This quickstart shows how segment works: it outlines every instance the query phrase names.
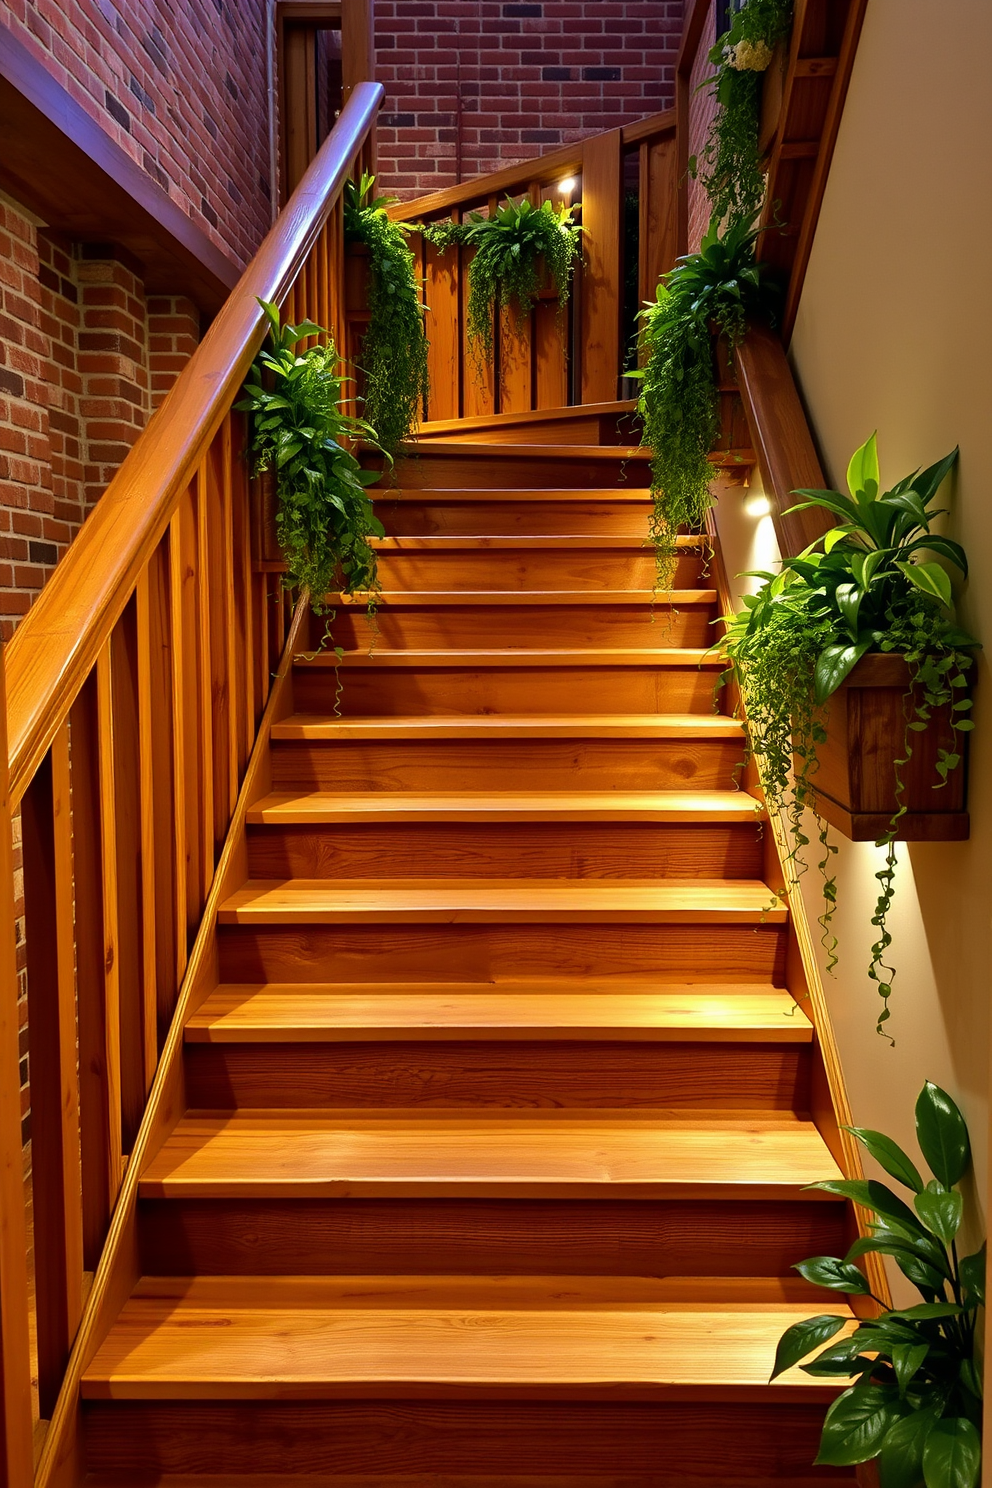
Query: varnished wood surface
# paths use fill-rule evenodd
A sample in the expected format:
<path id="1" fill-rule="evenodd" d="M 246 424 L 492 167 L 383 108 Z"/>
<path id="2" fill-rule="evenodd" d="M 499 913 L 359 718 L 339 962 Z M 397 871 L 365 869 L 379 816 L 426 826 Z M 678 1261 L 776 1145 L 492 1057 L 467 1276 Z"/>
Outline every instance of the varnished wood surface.
<path id="1" fill-rule="evenodd" d="M 609 1474 L 500 1475 L 418 1473 L 389 1475 L 389 1488 L 669 1488 L 670 1480 L 651 1475 Z M 84 1488 L 274 1488 L 270 1474 L 205 1475 L 201 1474 L 146 1477 L 103 1472 L 87 1476 Z M 280 1475 L 279 1488 L 382 1488 L 383 1480 L 378 1472 L 374 1474 L 318 1475 Z M 790 1477 L 791 1488 L 833 1488 L 853 1482 L 853 1477 L 818 1476 L 814 1479 Z M 725 1488 L 725 1479 L 693 1477 L 693 1488 Z M 748 1488 L 772 1488 L 777 1479 L 748 1477 Z"/>
<path id="2" fill-rule="evenodd" d="M 809 1300 L 790 1300 L 790 1285 L 727 1283 L 707 1289 L 696 1284 L 592 1278 L 563 1287 L 541 1280 L 378 1278 L 337 1283 L 332 1279 L 143 1281 L 86 1373 L 82 1387 L 86 1399 L 220 1399 L 498 1396 L 524 1393 L 527 1398 L 655 1398 L 667 1395 L 688 1400 L 774 1396 L 795 1392 L 816 1399 L 833 1394 L 795 1369 L 773 1385 L 767 1383 L 776 1340 L 786 1326 L 808 1314 Z"/>
<path id="3" fill-rule="evenodd" d="M 570 882 L 515 879 L 478 882 L 452 879 L 391 882 L 385 878 L 373 884 L 323 880 L 249 881 L 222 904 L 218 915 L 220 924 L 361 924 L 526 922 L 591 924 L 598 921 L 629 924 L 784 923 L 787 915 L 785 905 L 762 883 L 737 880 L 636 883 Z"/>
<path id="4" fill-rule="evenodd" d="M 232 1043 L 398 1039 L 414 1041 L 471 1037 L 498 1040 L 545 1038 L 664 1040 L 808 1042 L 812 1035 L 810 1021 L 785 990 L 770 987 L 660 986 L 655 990 L 576 981 L 544 984 L 428 984 L 406 988 L 292 984 L 221 986 L 209 996 L 185 1026 L 186 1042 Z"/>
<path id="5" fill-rule="evenodd" d="M 298 656 L 295 661 L 299 669 L 330 670 L 341 668 L 425 670 L 430 668 L 499 669 L 594 667 L 705 668 L 712 671 L 722 669 L 724 662 L 718 655 L 699 647 L 667 647 L 645 648 L 597 647 L 552 650 L 516 648 L 488 649 L 389 650 L 385 649 L 350 651 L 339 658 L 332 652 Z"/>
<path id="6" fill-rule="evenodd" d="M 505 739 L 644 738 L 659 740 L 673 738 L 741 738 L 744 730 L 739 720 L 723 715 L 633 715 L 616 717 L 579 714 L 568 717 L 514 717 L 506 715 L 478 720 L 459 717 L 434 717 L 334 718 L 323 715 L 294 714 L 273 726 L 272 740 L 341 742 L 345 740 L 416 739 L 420 738 L 464 740 L 495 736 Z"/>
<path id="7" fill-rule="evenodd" d="M 409 793 L 363 795 L 355 793 L 345 795 L 276 793 L 261 799 L 248 813 L 249 824 L 331 824 L 359 820 L 367 822 L 412 821 L 575 821 L 732 822 L 760 820 L 764 815 L 760 803 L 746 793 L 730 791 L 699 793 L 688 792 L 616 793 L 475 793 L 424 795 Z"/>
<path id="8" fill-rule="evenodd" d="M 712 1117 L 696 1114 L 665 1119 L 653 1110 L 609 1112 L 535 1110 L 511 1115 L 493 1106 L 426 1114 L 418 1110 L 189 1113 L 174 1130 L 143 1173 L 140 1192 L 146 1197 L 447 1197 L 674 1198 L 795 1197 L 807 1185 L 839 1174 L 814 1125 L 787 1113 Z"/>

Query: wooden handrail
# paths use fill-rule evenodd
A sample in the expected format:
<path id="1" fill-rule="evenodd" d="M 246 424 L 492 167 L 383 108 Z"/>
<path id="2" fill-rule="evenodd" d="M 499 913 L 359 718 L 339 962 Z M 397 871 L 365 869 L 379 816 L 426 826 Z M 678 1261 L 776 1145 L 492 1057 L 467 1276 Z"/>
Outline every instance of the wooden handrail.
<path id="1" fill-rule="evenodd" d="M 113 630 L 153 549 L 162 538 L 182 490 L 189 484 L 265 336 L 265 322 L 256 298 L 281 303 L 333 209 L 350 168 L 369 131 L 383 97 L 383 86 L 369 82 L 356 86 L 331 133 L 163 405 L 135 445 L 6 650 L 11 802 L 16 807 Z"/>

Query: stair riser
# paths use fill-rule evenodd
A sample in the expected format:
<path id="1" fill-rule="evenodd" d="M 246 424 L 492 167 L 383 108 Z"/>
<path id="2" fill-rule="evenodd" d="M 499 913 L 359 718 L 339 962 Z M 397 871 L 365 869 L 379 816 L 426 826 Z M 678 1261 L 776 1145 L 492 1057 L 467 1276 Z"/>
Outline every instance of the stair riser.
<path id="1" fill-rule="evenodd" d="M 303 741 L 274 742 L 271 753 L 273 789 L 353 791 L 508 790 L 701 790 L 730 788 L 736 781 L 743 756 L 743 739 L 547 739 L 473 739 L 388 741 L 352 740 L 330 743 Z"/>
<path id="2" fill-rule="evenodd" d="M 650 480 L 648 459 L 639 457 L 591 458 L 568 454 L 563 447 L 553 458 L 500 453 L 498 446 L 488 445 L 474 452 L 469 447 L 456 453 L 444 454 L 433 451 L 425 444 L 414 458 L 406 459 L 397 467 L 396 480 L 399 488 L 436 490 L 489 489 L 500 491 L 519 489 L 606 489 L 612 487 L 646 489 Z M 388 488 L 383 488 L 383 499 L 387 499 Z"/>
<path id="3" fill-rule="evenodd" d="M 761 1477 L 791 1485 L 810 1478 L 824 1414 L 823 1405 L 751 1401 L 638 1403 L 618 1401 L 355 1401 L 329 1402 L 133 1402 L 83 1403 L 84 1447 L 88 1467 L 99 1470 L 272 1473 L 278 1483 L 288 1473 L 368 1474 L 368 1485 L 387 1483 L 391 1475 L 424 1472 L 508 1474 L 601 1473 L 649 1473 L 652 1488 L 674 1488 L 708 1475 L 736 1486 Z"/>
<path id="4" fill-rule="evenodd" d="M 579 703 L 585 713 L 595 715 L 685 713 L 712 713 L 716 670 L 688 663 L 683 666 L 549 666 L 472 669 L 471 665 L 422 668 L 390 668 L 372 662 L 340 669 L 340 714 L 345 717 L 524 715 L 533 717 L 569 715 Z M 294 694 L 296 711 L 329 715 L 335 713 L 335 671 L 331 666 L 302 667 L 294 671 Z"/>
<path id="5" fill-rule="evenodd" d="M 794 1045 L 546 1041 L 403 1043 L 189 1044 L 185 1051 L 187 1101 L 192 1108 L 411 1108 L 608 1109 L 645 1108 L 769 1112 L 810 1109 L 810 1047 Z"/>
<path id="6" fill-rule="evenodd" d="M 845 1205 L 798 1198 L 791 1200 L 669 1201 L 432 1199 L 141 1200 L 138 1211 L 142 1274 L 148 1275 L 446 1275 L 679 1276 L 782 1277 L 797 1260 L 816 1254 L 843 1254 L 850 1243 Z"/>
<path id="7" fill-rule="evenodd" d="M 514 591 L 631 589 L 651 591 L 655 585 L 656 563 L 654 553 L 646 546 L 634 550 L 566 548 L 448 550 L 444 552 L 382 550 L 379 555 L 379 577 L 385 593 L 408 591 Z M 698 587 L 701 565 L 697 556 L 680 558 L 672 585 L 677 588 Z"/>
<path id="8" fill-rule="evenodd" d="M 261 825 L 248 830 L 249 876 L 253 878 L 356 879 L 447 877 L 462 878 L 549 878 L 558 879 L 761 878 L 762 847 L 756 822 L 745 820 L 738 824 L 572 823 L 426 823 L 300 826 Z"/>
<path id="9" fill-rule="evenodd" d="M 649 605 L 532 606 L 462 606 L 444 605 L 399 609 L 387 604 L 376 614 L 377 645 L 393 649 L 423 649 L 509 647 L 637 647 L 676 646 L 707 647 L 714 639 L 715 606 L 691 605 L 673 613 L 661 605 L 654 615 Z M 369 628 L 364 614 L 340 613 L 332 626 L 332 641 L 350 652 L 369 645 Z"/>
<path id="10" fill-rule="evenodd" d="M 786 930 L 778 925 L 545 924 L 530 922 L 511 924 L 356 925 L 270 926 L 220 925 L 218 933 L 221 981 L 243 983 L 274 981 L 407 983 L 421 981 L 477 981 L 573 976 L 741 982 L 766 981 L 779 986 L 785 985 Z"/>
<path id="11" fill-rule="evenodd" d="M 390 536 L 448 536 L 503 535 L 551 536 L 563 534 L 630 536 L 638 540 L 648 537 L 651 503 L 626 501 L 533 500 L 515 501 L 509 496 L 503 499 L 446 502 L 436 498 L 391 500 L 387 497 L 376 499 L 376 512 Z"/>

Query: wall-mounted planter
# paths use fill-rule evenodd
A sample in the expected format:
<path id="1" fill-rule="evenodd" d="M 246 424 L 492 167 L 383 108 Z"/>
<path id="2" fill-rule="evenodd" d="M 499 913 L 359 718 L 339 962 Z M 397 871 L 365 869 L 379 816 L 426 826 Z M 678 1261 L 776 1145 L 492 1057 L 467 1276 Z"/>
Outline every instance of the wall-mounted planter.
<path id="1" fill-rule="evenodd" d="M 909 668 L 903 657 L 893 654 L 871 654 L 863 658 L 830 700 L 825 715 L 827 742 L 816 747 L 819 764 L 812 781 L 820 814 L 846 837 L 858 841 L 874 841 L 885 834 L 896 807 L 895 760 L 901 756 L 906 718 L 904 701 L 909 685 Z M 951 734 L 949 709 L 935 710 L 925 732 L 909 732 L 914 754 L 903 770 L 907 811 L 900 821 L 896 839 L 910 841 L 965 840 L 969 834 L 969 818 L 965 807 L 966 759 L 940 788 L 936 766 L 939 748 L 964 750 L 967 736 Z"/>

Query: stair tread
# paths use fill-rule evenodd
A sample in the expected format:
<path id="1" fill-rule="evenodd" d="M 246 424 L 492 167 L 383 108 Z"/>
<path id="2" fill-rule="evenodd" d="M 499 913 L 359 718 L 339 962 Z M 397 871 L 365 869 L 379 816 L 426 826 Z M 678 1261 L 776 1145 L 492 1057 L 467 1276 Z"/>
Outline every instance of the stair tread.
<path id="1" fill-rule="evenodd" d="M 617 589 L 579 590 L 561 589 L 473 590 L 444 589 L 432 590 L 391 590 L 387 588 L 376 596 L 379 609 L 462 606 L 472 607 L 583 606 L 654 606 L 662 613 L 666 607 L 713 606 L 717 601 L 717 591 L 705 588 L 656 591 L 649 589 Z M 368 601 L 368 594 L 358 591 L 351 594 L 328 595 L 328 602 L 335 607 L 364 609 Z"/>
<path id="2" fill-rule="evenodd" d="M 786 906 L 763 882 L 750 880 L 670 880 L 647 883 L 592 880 L 501 879 L 484 880 L 451 878 L 364 882 L 326 879 L 250 880 L 224 900 L 218 913 L 221 923 L 438 922 L 445 923 L 610 921 L 624 923 L 784 923 Z"/>
<path id="3" fill-rule="evenodd" d="M 737 719 L 718 714 L 588 715 L 533 717 L 505 715 L 465 716 L 405 716 L 336 718 L 329 715 L 297 713 L 273 724 L 271 736 L 274 740 L 412 738 L 465 738 L 498 736 L 504 738 L 602 738 L 617 737 L 680 738 L 743 737 L 743 724 Z"/>
<path id="4" fill-rule="evenodd" d="M 642 532 L 626 534 L 594 534 L 577 532 L 550 534 L 427 534 L 395 535 L 372 539 L 373 546 L 380 552 L 420 551 L 433 552 L 449 551 L 558 549 L 570 553 L 576 550 L 629 550 L 647 553 L 653 551 L 650 539 Z M 677 538 L 677 547 L 693 551 L 709 545 L 706 536 L 682 535 Z"/>
<path id="5" fill-rule="evenodd" d="M 401 486 L 378 493 L 377 500 L 387 503 L 394 500 L 418 503 L 480 501 L 486 504 L 503 501 L 530 501 L 538 503 L 574 500 L 578 505 L 590 502 L 652 502 L 650 488 L 642 486 L 602 487 L 596 488 L 574 487 L 491 488 L 487 487 L 405 487 Z"/>
<path id="6" fill-rule="evenodd" d="M 443 1114 L 384 1108 L 380 1111 L 270 1111 L 190 1112 L 180 1120 L 141 1176 L 143 1197 L 345 1197 L 416 1196 L 604 1198 L 641 1197 L 801 1197 L 824 1202 L 820 1192 L 804 1193 L 805 1184 L 842 1175 L 813 1123 L 790 1114 L 661 1116 L 655 1111 L 510 1113 L 500 1108 L 454 1109 Z"/>
<path id="7" fill-rule="evenodd" d="M 433 792 L 272 792 L 247 811 L 250 824 L 329 824 L 359 821 L 376 822 L 458 821 L 480 823 L 499 821 L 635 821 L 715 823 L 760 821 L 762 814 L 761 803 L 741 790 L 701 792 L 679 791 L 638 792 L 616 791 L 595 792 L 537 791 Z"/>
<path id="8" fill-rule="evenodd" d="M 770 986 L 739 987 L 722 985 L 651 988 L 623 985 L 595 990 L 575 981 L 556 984 L 429 984 L 405 987 L 315 984 L 222 985 L 212 992 L 185 1025 L 186 1042 L 236 1042 L 479 1039 L 589 1039 L 808 1042 L 813 1038 L 811 1021 L 787 991 Z"/>
<path id="9" fill-rule="evenodd" d="M 339 657 L 334 650 L 300 654 L 294 657 L 296 667 L 381 669 L 390 668 L 414 669 L 436 667 L 463 669 L 479 668 L 578 667 L 589 666 L 640 667 L 692 667 L 718 670 L 725 667 L 725 660 L 707 647 L 656 647 L 517 648 L 473 649 L 469 648 L 389 649 L 377 646 L 371 651 L 367 646 L 360 649 L 346 650 Z"/>
<path id="10" fill-rule="evenodd" d="M 726 1398 L 726 1394 L 820 1399 L 826 1391 L 796 1369 L 771 1386 L 767 1378 L 780 1332 L 815 1309 L 786 1283 L 712 1285 L 633 1279 L 393 1277 L 247 1278 L 144 1278 L 139 1284 L 82 1378 L 82 1396 L 89 1399 L 230 1399 L 508 1395 L 553 1398 L 561 1389 L 590 1398 Z"/>

